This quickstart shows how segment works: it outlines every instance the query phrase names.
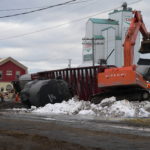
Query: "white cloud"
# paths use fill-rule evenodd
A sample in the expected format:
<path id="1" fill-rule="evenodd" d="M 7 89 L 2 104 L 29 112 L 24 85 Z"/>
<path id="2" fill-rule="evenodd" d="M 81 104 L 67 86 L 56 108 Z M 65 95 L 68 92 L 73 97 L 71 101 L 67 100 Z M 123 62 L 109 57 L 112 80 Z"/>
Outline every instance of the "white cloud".
<path id="1" fill-rule="evenodd" d="M 29 55 L 26 51 L 25 52 L 23 48 L 1 48 L 0 50 L 1 54 L 1 58 L 8 57 L 9 57 L 11 53 L 11 57 L 16 58 L 14 59 L 19 59 L 22 54 L 23 57 L 27 57 Z"/>

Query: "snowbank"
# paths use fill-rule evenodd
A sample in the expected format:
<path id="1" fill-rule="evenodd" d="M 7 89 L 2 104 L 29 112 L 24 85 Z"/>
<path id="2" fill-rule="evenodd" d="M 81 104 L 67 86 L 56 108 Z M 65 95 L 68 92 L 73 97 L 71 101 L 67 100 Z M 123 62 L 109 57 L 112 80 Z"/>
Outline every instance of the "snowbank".
<path id="1" fill-rule="evenodd" d="M 70 99 L 68 102 L 64 101 L 61 103 L 52 104 L 48 104 L 43 107 L 38 108 L 34 107 L 31 108 L 31 112 L 33 113 L 40 114 L 62 114 L 73 115 L 77 114 L 82 115 L 88 115 L 106 117 L 146 117 L 150 117 L 150 102 L 146 101 L 140 102 L 130 102 L 127 100 L 116 101 L 115 97 L 111 97 L 111 98 L 104 99 L 101 103 L 96 105 L 91 103 L 88 101 L 80 101 L 74 98 Z"/>

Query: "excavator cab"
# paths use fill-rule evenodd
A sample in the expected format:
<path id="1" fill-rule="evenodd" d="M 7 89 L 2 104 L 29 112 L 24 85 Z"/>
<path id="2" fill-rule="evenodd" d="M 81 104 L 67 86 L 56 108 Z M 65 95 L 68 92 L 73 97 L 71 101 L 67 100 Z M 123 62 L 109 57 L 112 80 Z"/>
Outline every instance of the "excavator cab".
<path id="1" fill-rule="evenodd" d="M 137 63 L 136 71 L 142 75 L 145 80 L 150 82 L 150 59 L 148 59 L 140 58 Z"/>
<path id="2" fill-rule="evenodd" d="M 141 47 L 139 51 L 139 53 L 144 54 L 150 54 L 150 39 L 146 40 L 143 40 L 141 43 Z M 138 65 L 137 69 L 138 67 L 141 68 L 145 68 L 145 69 L 149 68 L 149 74 L 150 72 L 150 59 L 144 59 L 140 58 L 137 64 L 138 64 Z M 141 74 L 144 72 L 146 71 L 142 71 Z M 148 81 L 150 81 L 149 79 Z M 150 77 L 150 74 L 149 75 Z"/>
<path id="3" fill-rule="evenodd" d="M 143 40 L 141 43 L 141 47 L 139 51 L 139 53 L 144 54 L 150 53 L 150 39 L 146 40 Z"/>

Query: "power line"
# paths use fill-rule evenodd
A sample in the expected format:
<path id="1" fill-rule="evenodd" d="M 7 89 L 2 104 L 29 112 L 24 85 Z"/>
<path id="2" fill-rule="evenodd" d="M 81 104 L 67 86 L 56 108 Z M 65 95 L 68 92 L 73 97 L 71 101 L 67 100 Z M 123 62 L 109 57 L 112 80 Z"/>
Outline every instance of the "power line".
<path id="1" fill-rule="evenodd" d="M 41 11 L 52 8 L 60 6 L 66 5 L 70 3 L 77 1 L 75 0 L 71 0 L 63 3 L 60 3 L 58 4 L 45 7 L 34 10 L 20 13 L 18 13 L 10 15 L 0 16 L 1 19 L 4 18 L 12 17 L 17 16 L 24 15 L 36 12 Z"/>
<path id="2" fill-rule="evenodd" d="M 26 10 L 33 9 L 42 8 L 40 7 L 36 6 L 38 7 L 33 7 L 21 8 L 16 8 L 4 9 L 0 9 L 1 13 L 3 10 L 4 12 L 7 11 L 15 11 Z"/>
<path id="3" fill-rule="evenodd" d="M 37 7 L 32 7 L 20 8 L 16 8 L 4 9 L 0 9 L 0 12 L 13 11 L 27 10 L 34 9 L 38 9 L 43 7 L 39 6 L 35 6 Z M 68 3 L 68 5 L 76 4 L 80 3 L 84 3 L 88 1 L 92 1 L 90 0 L 85 0 L 77 2 Z M 45 7 L 47 6 L 42 6 Z"/>
<path id="4" fill-rule="evenodd" d="M 142 1 L 144 0 L 138 0 L 136 1 L 130 2 L 129 6 L 130 5 L 132 5 Z"/>
<path id="5" fill-rule="evenodd" d="M 17 35 L 4 38 L 1 38 L 0 40 L 5 40 L 17 38 L 30 35 L 35 34 L 40 32 L 44 32 L 45 31 L 54 29 L 59 28 L 66 25 L 76 22 L 80 22 L 81 21 L 95 16 L 109 12 L 115 9 L 117 9 L 121 8 L 121 6 L 117 6 L 119 7 L 114 8 L 101 11 L 95 14 L 91 15 L 81 18 L 73 20 L 70 21 L 65 23 L 50 27 L 46 28 L 44 28 L 37 30 L 27 33 Z M 136 1 L 135 1 L 129 4 L 129 5 L 137 3 L 143 0 L 138 0 Z"/>
<path id="6" fill-rule="evenodd" d="M 56 29 L 54 28 L 59 28 L 66 25 L 76 22 L 78 22 L 91 17 L 96 16 L 100 14 L 102 14 L 112 10 L 114 10 L 114 9 L 110 9 L 108 10 L 102 11 L 93 15 L 88 16 L 78 19 L 70 21 L 65 23 L 50 27 L 46 28 L 38 29 L 40 30 L 35 30 L 35 31 L 23 34 L 21 34 L 9 37 L 1 39 L 0 40 L 4 40 L 8 39 L 17 38 L 24 36 L 25 36 L 37 33 L 42 32 L 49 30 Z M 116 8 L 115 9 L 120 8 L 120 6 Z"/>

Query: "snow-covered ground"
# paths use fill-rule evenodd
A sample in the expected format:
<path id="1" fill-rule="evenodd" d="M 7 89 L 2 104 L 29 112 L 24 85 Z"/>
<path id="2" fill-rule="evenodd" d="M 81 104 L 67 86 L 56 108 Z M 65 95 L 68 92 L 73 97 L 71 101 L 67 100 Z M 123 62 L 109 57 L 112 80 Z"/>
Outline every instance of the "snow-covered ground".
<path id="1" fill-rule="evenodd" d="M 77 99 L 73 98 L 66 102 L 66 101 L 61 102 L 63 103 L 49 104 L 48 104 L 43 107 L 37 108 L 33 106 L 32 107 L 28 112 L 30 112 L 36 114 L 41 114 L 45 115 L 52 114 L 58 114 L 77 115 L 88 115 L 112 118 L 120 117 L 118 118 L 135 117 L 150 117 L 150 102 L 146 101 L 140 102 L 129 102 L 128 100 L 124 100 L 116 101 L 115 97 L 111 97 L 111 98 L 104 99 L 101 103 L 96 105 L 91 103 L 88 101 L 80 101 Z M 28 111 L 25 109 L 21 110 L 24 111 Z"/>

